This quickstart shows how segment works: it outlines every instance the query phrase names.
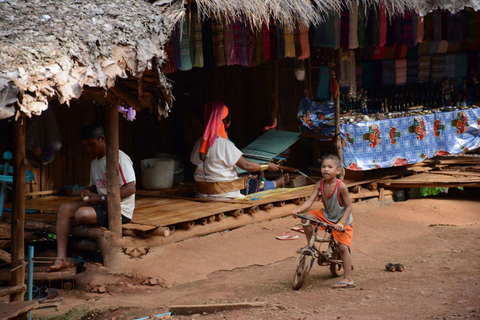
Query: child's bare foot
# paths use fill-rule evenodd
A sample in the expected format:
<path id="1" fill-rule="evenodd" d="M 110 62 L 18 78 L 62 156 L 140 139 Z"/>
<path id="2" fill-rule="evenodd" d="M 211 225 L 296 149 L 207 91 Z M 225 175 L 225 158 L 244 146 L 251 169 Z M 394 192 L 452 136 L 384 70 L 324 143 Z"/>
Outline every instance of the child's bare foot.
<path id="1" fill-rule="evenodd" d="M 290 182 L 290 178 L 288 173 L 283 176 L 275 180 L 276 189 L 282 187 L 286 185 Z"/>
<path id="2" fill-rule="evenodd" d="M 51 265 L 49 269 L 51 271 L 58 271 L 62 269 L 70 268 L 71 267 L 75 265 L 67 258 L 56 258 L 54 264 Z"/>

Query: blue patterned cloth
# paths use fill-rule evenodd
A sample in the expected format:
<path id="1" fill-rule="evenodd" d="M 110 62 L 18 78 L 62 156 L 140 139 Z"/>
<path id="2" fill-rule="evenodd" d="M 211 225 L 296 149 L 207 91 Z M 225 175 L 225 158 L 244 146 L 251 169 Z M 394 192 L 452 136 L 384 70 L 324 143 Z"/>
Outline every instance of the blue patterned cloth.
<path id="1" fill-rule="evenodd" d="M 297 115 L 297 120 L 305 127 L 311 132 L 317 134 L 327 136 L 333 136 L 335 132 L 334 121 L 334 101 L 329 100 L 324 103 L 320 103 L 309 99 L 305 97 L 301 100 Z"/>
<path id="2" fill-rule="evenodd" d="M 479 132 L 480 122 L 480 108 L 470 109 L 390 119 L 341 125 L 341 137 L 345 141 L 344 154 L 344 167 L 353 170 L 366 170 L 398 166 L 417 163 L 438 155 L 465 153 L 476 148 L 480 147 L 480 136 Z"/>

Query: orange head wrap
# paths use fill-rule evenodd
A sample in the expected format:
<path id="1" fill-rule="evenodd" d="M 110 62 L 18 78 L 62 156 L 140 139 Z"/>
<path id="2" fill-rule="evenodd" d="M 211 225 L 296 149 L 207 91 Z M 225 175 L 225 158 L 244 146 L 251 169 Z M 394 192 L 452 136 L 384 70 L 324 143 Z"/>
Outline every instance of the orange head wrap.
<path id="1" fill-rule="evenodd" d="M 199 151 L 200 153 L 205 155 L 210 147 L 212 147 L 218 135 L 219 136 L 227 139 L 227 136 L 224 124 L 222 120 L 228 116 L 229 111 L 223 102 L 219 101 L 208 102 L 205 106 L 204 117 L 205 130 L 204 131 L 202 144 Z"/>

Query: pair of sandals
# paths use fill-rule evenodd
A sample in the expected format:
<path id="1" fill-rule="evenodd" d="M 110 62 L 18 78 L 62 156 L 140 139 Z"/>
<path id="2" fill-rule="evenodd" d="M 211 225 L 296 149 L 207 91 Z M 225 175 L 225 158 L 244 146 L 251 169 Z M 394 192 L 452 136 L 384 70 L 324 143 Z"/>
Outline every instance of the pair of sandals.
<path id="1" fill-rule="evenodd" d="M 46 287 L 46 286 L 39 287 L 33 286 L 32 289 L 32 300 L 41 302 L 46 300 L 55 298 L 58 294 L 58 291 L 55 289 Z M 28 299 L 27 291 L 24 296 L 24 300 L 28 300 Z"/>

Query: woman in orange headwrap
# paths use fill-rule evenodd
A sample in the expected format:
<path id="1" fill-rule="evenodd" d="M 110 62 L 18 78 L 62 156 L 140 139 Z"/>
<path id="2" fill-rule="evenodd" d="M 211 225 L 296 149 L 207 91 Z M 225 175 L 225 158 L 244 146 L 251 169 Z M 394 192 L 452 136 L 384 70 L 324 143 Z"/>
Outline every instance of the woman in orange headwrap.
<path id="1" fill-rule="evenodd" d="M 239 190 L 245 189 L 246 179 L 238 177 L 236 166 L 250 172 L 254 172 L 266 170 L 273 171 L 279 171 L 278 166 L 273 163 L 260 164 L 249 161 L 243 157 L 242 153 L 228 138 L 226 131 L 230 123 L 229 111 L 223 102 L 218 101 L 206 103 L 205 107 L 204 120 L 205 128 L 203 136 L 198 140 L 193 149 L 190 159 L 192 163 L 196 166 L 194 177 L 198 190 L 198 196 L 216 198 L 220 197 L 227 198 L 232 198 L 243 197 Z"/>

